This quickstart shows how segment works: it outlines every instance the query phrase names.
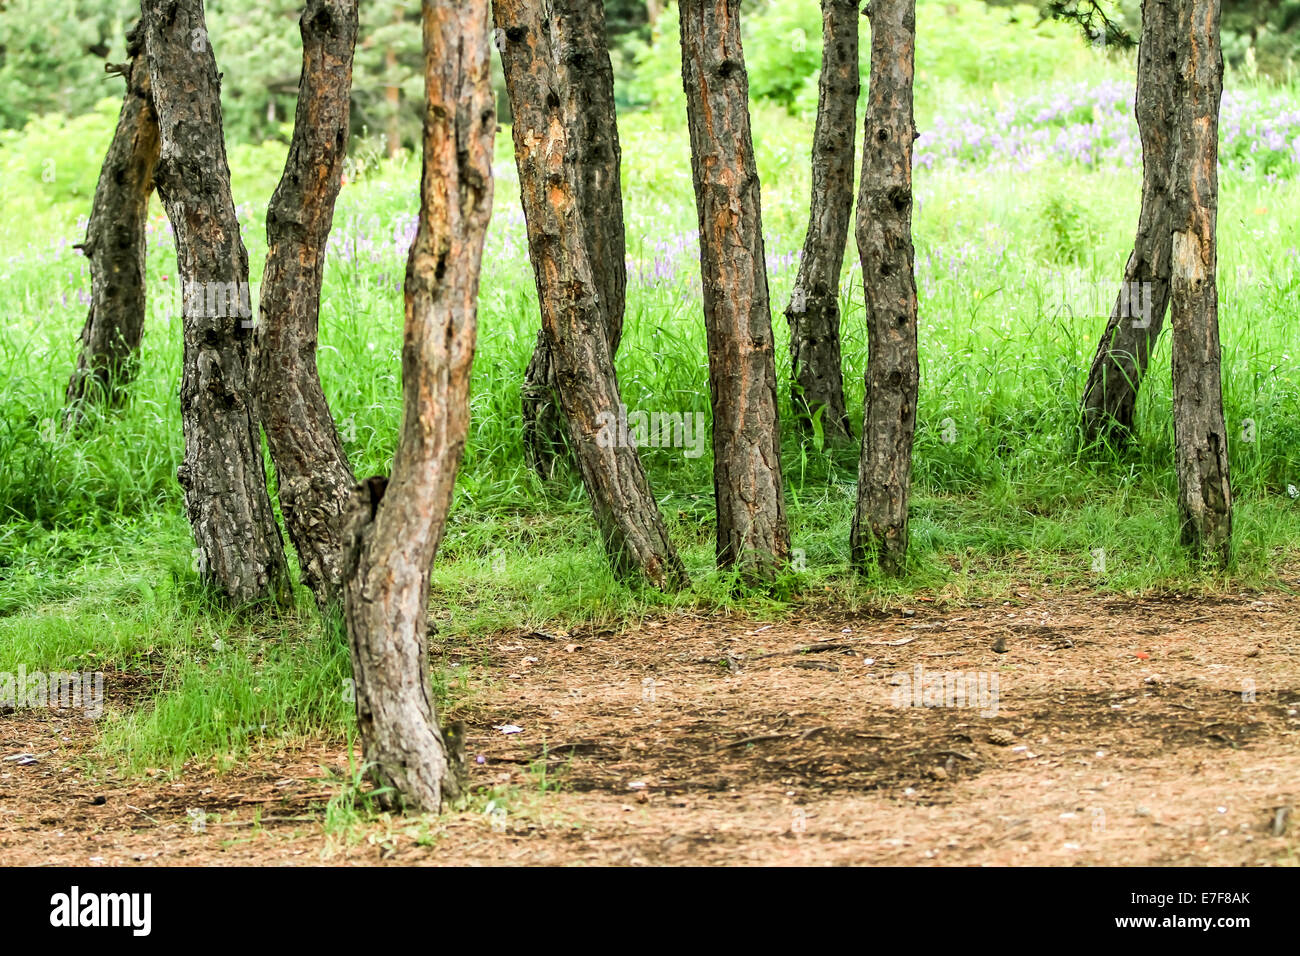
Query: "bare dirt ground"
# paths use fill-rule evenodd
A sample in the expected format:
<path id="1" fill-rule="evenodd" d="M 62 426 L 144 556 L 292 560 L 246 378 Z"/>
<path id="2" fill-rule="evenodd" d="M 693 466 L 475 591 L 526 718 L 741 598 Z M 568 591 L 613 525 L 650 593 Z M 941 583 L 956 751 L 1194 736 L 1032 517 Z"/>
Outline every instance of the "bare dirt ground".
<path id="1" fill-rule="evenodd" d="M 886 614 L 843 616 L 824 610 L 778 624 L 677 614 L 623 632 L 497 633 L 471 648 L 436 645 L 434 654 L 469 667 L 469 687 L 451 715 L 465 722 L 470 779 L 478 794 L 470 809 L 436 818 L 372 818 L 350 828 L 326 827 L 324 808 L 349 762 L 343 746 L 314 743 L 262 753 L 224 774 L 192 764 L 179 779 L 129 777 L 85 769 L 94 722 L 53 711 L 0 715 L 2 755 L 31 754 L 35 763 L 0 763 L 0 864 L 778 864 L 1295 865 L 1300 862 L 1300 822 L 1290 814 L 1300 798 L 1300 597 L 1271 593 L 1140 599 L 1025 593 L 1013 601 L 939 608 L 922 600 Z M 958 701 L 942 693 L 943 675 L 960 673 L 997 697 Z"/>

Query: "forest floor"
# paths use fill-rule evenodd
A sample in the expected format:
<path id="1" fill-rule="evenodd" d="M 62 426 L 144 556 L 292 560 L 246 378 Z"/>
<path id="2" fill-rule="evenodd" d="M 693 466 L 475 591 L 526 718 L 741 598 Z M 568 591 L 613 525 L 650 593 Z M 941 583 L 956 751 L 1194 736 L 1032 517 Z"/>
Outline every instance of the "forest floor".
<path id="1" fill-rule="evenodd" d="M 464 809 L 437 817 L 392 817 L 341 809 L 336 794 L 352 780 L 346 746 L 313 742 L 261 751 L 229 770 L 188 764 L 182 773 L 123 776 L 94 763 L 95 722 L 56 711 L 16 711 L 0 717 L 4 757 L 28 753 L 35 761 L 0 763 L 0 864 L 771 864 L 1300 865 L 1300 821 L 1289 811 L 1300 802 L 1300 597 L 1285 591 L 1130 598 L 1042 591 L 995 603 L 939 606 L 918 599 L 896 611 L 849 615 L 811 609 L 776 623 L 678 613 L 650 620 L 628 631 L 498 632 L 471 648 L 433 643 L 434 658 L 470 667 L 453 715 L 465 723 L 472 796 Z M 967 674 L 988 696 L 962 701 L 934 690 L 934 676 Z M 919 673 L 932 696 L 902 707 Z M 110 697 L 147 691 L 106 678 Z"/>

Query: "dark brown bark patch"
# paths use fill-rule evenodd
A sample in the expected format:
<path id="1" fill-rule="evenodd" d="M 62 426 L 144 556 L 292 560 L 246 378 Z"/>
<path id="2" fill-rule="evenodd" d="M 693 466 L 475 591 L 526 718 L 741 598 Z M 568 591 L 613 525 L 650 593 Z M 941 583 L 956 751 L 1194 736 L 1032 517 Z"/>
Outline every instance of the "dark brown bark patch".
<path id="1" fill-rule="evenodd" d="M 858 0 L 822 0 L 823 49 L 818 106 L 812 149 L 812 187 L 809 222 L 793 293 L 785 312 L 790 329 L 790 343 L 792 404 L 797 425 L 808 433 L 818 417 L 826 441 L 845 441 L 852 436 L 843 393 L 840 332 L 839 283 L 853 202 L 856 102 L 859 92 Z"/>
<path id="2" fill-rule="evenodd" d="M 634 443 L 623 440 L 616 427 L 621 403 L 598 285 L 590 263 L 578 194 L 580 139 L 572 134 L 559 90 L 564 88 L 557 74 L 549 29 L 536 5 L 520 0 L 495 0 L 494 13 L 513 118 L 512 131 L 529 244 L 543 322 L 569 438 L 613 570 L 621 577 L 641 577 L 657 588 L 674 589 L 686 582 L 684 567 L 671 544 Z"/>
<path id="3" fill-rule="evenodd" d="M 357 717 L 364 757 L 379 786 L 392 789 L 387 802 L 406 809 L 436 811 L 461 793 L 461 782 L 434 710 L 426 651 L 429 573 L 442 537 L 468 429 L 470 375 L 475 346 L 481 256 L 492 205 L 492 160 L 496 121 L 490 77 L 488 0 L 423 0 L 426 96 L 420 219 L 406 271 L 403 358 L 403 420 L 391 478 L 370 478 L 355 489 L 348 512 L 348 543 L 345 560 L 345 612 L 356 684 Z"/>
<path id="4" fill-rule="evenodd" d="M 1171 169 L 1175 129 L 1180 125 L 1178 89 L 1180 67 L 1186 59 L 1177 27 L 1177 0 L 1144 0 L 1139 46 L 1135 112 L 1142 143 L 1143 173 L 1141 212 L 1133 248 L 1124 271 L 1123 282 L 1091 366 L 1082 401 L 1082 425 L 1085 444 L 1108 438 L 1122 445 L 1132 436 L 1137 395 L 1153 350 L 1161 332 L 1169 301 L 1173 220 Z"/>
<path id="5" fill-rule="evenodd" d="M 618 136 L 613 75 L 607 44 L 603 3 L 598 0 L 556 0 L 548 26 L 554 39 L 551 49 L 560 102 L 576 165 L 575 185 L 582 230 L 611 357 L 617 354 L 623 328 L 626 282 L 625 236 L 621 188 L 621 149 Z M 557 390 L 556 369 L 545 332 L 540 333 L 521 388 L 525 453 L 530 467 L 545 479 L 553 478 L 566 449 L 564 417 Z"/>
<path id="6" fill-rule="evenodd" d="M 759 181 L 753 151 L 748 105 L 748 85 L 741 42 L 739 0 L 683 0 L 680 6 L 683 84 L 686 98 L 699 231 L 713 424 L 714 482 L 717 516 L 717 562 L 720 567 L 737 566 L 746 577 L 769 579 L 787 562 L 789 543 L 782 479 L 773 336 L 762 233 Z"/>
<path id="7" fill-rule="evenodd" d="M 253 371 L 261 419 L 277 475 L 279 498 L 287 532 L 298 553 L 304 584 L 312 590 L 323 609 L 338 602 L 342 580 L 342 516 L 354 479 L 320 381 L 316 362 L 320 299 L 326 248 L 347 148 L 353 55 L 358 27 L 356 0 L 308 0 L 301 18 L 303 62 L 293 134 L 285 169 L 267 212 L 268 257 L 264 273 L 253 352 Z"/>
<path id="8" fill-rule="evenodd" d="M 857 502 L 851 535 L 851 559 L 856 568 L 867 569 L 875 560 L 886 572 L 899 573 L 904 569 L 908 540 L 908 518 L 919 374 L 917 339 L 917 297 L 913 270 L 914 252 L 911 231 L 912 185 L 912 147 L 916 134 L 913 110 L 913 80 L 915 49 L 915 0 L 873 0 L 870 9 L 872 33 L 868 102 L 856 228 L 865 292 L 869 348 Z"/>
<path id="9" fill-rule="evenodd" d="M 1183 542 L 1197 557 L 1225 564 L 1230 560 L 1232 517 L 1227 441 L 1221 393 L 1221 358 L 1217 306 L 1217 171 L 1218 125 L 1223 73 L 1219 28 L 1220 0 L 1179 0 L 1178 34 L 1186 45 L 1187 58 L 1182 77 L 1182 113 L 1173 160 L 1174 196 L 1171 293 L 1172 359 L 1175 448 Z"/>
<path id="10" fill-rule="evenodd" d="M 84 403 L 103 400 L 110 405 L 118 405 L 135 373 L 144 324 L 146 300 L 146 227 L 148 208 L 160 146 L 157 120 L 151 99 L 148 68 L 143 52 L 143 31 L 138 24 L 127 36 L 128 62 L 111 70 L 126 77 L 126 91 L 113 138 L 100 171 L 84 242 L 79 247 L 90 260 L 91 304 L 81 336 L 81 349 L 66 391 L 69 423 L 76 422 Z"/>
<path id="11" fill-rule="evenodd" d="M 224 141 L 217 69 L 206 28 L 201 0 L 146 0 L 142 5 L 147 61 L 162 145 L 154 179 L 175 233 L 179 277 L 184 291 L 181 404 L 185 451 L 178 475 L 197 546 L 196 558 L 202 576 L 240 604 L 272 598 L 287 605 L 291 598 L 282 541 L 268 494 L 249 371 L 252 326 L 247 259 L 232 198 Z"/>

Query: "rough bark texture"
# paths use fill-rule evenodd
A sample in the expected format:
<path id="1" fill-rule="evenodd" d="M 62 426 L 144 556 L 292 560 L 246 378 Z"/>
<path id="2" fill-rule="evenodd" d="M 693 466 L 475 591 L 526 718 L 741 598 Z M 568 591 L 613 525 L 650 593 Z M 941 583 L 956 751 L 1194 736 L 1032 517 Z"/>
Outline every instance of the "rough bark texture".
<path id="1" fill-rule="evenodd" d="M 913 110 L 913 83 L 915 44 L 915 0 L 873 0 L 871 7 L 871 51 L 868 101 L 856 231 L 865 290 L 869 348 L 857 504 L 851 534 L 851 555 L 854 565 L 865 570 L 875 559 L 883 570 L 895 573 L 903 570 L 908 542 L 908 515 L 919 374 L 917 343 L 917 298 L 913 269 L 914 251 L 911 233 L 912 189 L 912 146 L 916 135 Z"/>
<path id="2" fill-rule="evenodd" d="M 262 282 L 259 320 L 254 340 L 253 369 L 260 414 L 278 479 L 278 492 L 287 532 L 298 553 L 304 581 L 323 608 L 338 602 L 342 582 L 343 512 L 354 480 L 318 376 L 316 357 L 320 297 L 326 246 L 346 155 L 353 56 L 358 27 L 356 0 L 308 0 L 301 19 L 303 63 L 293 136 L 283 176 L 271 200 L 266 219 L 269 252 Z"/>
<path id="3" fill-rule="evenodd" d="M 610 423 L 619 416 L 620 397 L 598 285 L 590 263 L 583 227 L 578 168 L 582 152 L 580 137 L 573 135 L 551 45 L 551 32 L 537 5 L 524 0 L 495 0 L 495 22 L 503 41 L 502 59 L 513 115 L 512 129 L 522 199 L 545 336 L 551 348 L 559 397 L 575 458 L 592 503 L 598 527 L 616 575 L 640 575 L 656 587 L 673 588 L 685 583 L 685 571 L 670 542 L 634 443 L 608 439 Z"/>
<path id="4" fill-rule="evenodd" d="M 272 597 L 287 604 L 290 597 L 283 546 L 267 490 L 260 435 L 254 412 L 248 364 L 252 333 L 248 297 L 248 262 L 233 204 L 224 143 L 217 68 L 206 30 L 201 0 L 144 0 L 145 47 L 162 146 L 154 179 L 175 232 L 179 277 L 185 291 L 181 404 L 186 453 L 178 474 L 197 545 L 199 571 L 234 601 L 249 602 Z"/>
<path id="5" fill-rule="evenodd" d="M 550 22 L 557 89 L 576 162 L 577 201 L 590 265 L 612 357 L 617 353 L 623 327 L 626 281 L 625 240 L 620 174 L 621 150 L 618 137 L 612 68 L 606 41 L 604 9 L 601 0 L 556 0 Z M 525 451 L 530 467 L 546 480 L 553 477 L 563 452 L 565 425 L 558 397 L 554 361 L 544 329 L 539 336 L 521 388 Z"/>
<path id="6" fill-rule="evenodd" d="M 680 7 L 683 81 L 686 99 L 699 230 L 713 425 L 714 482 L 717 514 L 717 560 L 720 567 L 737 566 L 746 576 L 769 577 L 787 560 L 789 545 L 782 481 L 773 338 L 762 234 L 759 181 L 754 159 L 748 109 L 748 85 L 741 44 L 739 0 L 682 0 Z"/>
<path id="7" fill-rule="evenodd" d="M 1179 125 L 1173 163 L 1174 198 L 1171 293 L 1172 359 L 1175 447 L 1183 541 L 1198 557 L 1228 562 L 1231 542 L 1231 499 L 1227 442 L 1222 402 L 1216 278 L 1217 172 L 1218 124 L 1223 75 L 1219 30 L 1220 0 L 1180 0 L 1179 35 L 1187 46 L 1188 59 L 1183 78 L 1183 121 Z"/>
<path id="8" fill-rule="evenodd" d="M 1123 282 L 1090 369 L 1082 403 L 1083 439 L 1088 444 L 1107 437 L 1122 444 L 1132 433 L 1137 395 L 1153 350 L 1161 332 L 1170 295 L 1172 215 L 1171 165 L 1180 105 L 1178 101 L 1179 69 L 1185 58 L 1183 38 L 1177 31 L 1177 0 L 1144 0 L 1139 48 L 1135 112 L 1142 143 L 1143 172 L 1142 203 L 1134 246 L 1125 268 Z"/>
<path id="9" fill-rule="evenodd" d="M 858 0 L 822 0 L 823 48 L 818 107 L 812 149 L 812 188 L 809 223 L 792 298 L 784 313 L 790 326 L 791 392 L 796 424 L 809 432 L 819 411 L 822 433 L 827 441 L 850 440 L 852 432 L 845 405 L 841 362 L 839 284 L 853 202 L 856 105 L 859 89 Z"/>
<path id="10" fill-rule="evenodd" d="M 81 349 L 66 392 L 69 423 L 77 420 L 83 403 L 102 400 L 111 405 L 119 403 L 134 373 L 144 325 L 145 307 L 146 221 L 159 149 L 158 126 L 150 94 L 148 67 L 143 54 L 143 32 L 138 25 L 127 36 L 128 63 L 109 69 L 126 77 L 126 91 L 115 132 L 100 173 L 84 242 L 79 247 L 89 259 L 92 285 L 90 309 L 81 336 Z"/>
<path id="11" fill-rule="evenodd" d="M 492 204 L 492 161 L 496 123 L 491 84 L 488 0 L 424 0 L 423 15 L 426 91 L 420 221 L 406 266 L 403 359 L 403 420 L 391 478 L 372 478 L 356 488 L 349 513 L 345 612 L 354 670 L 358 724 L 365 759 L 380 786 L 393 788 L 388 801 L 403 808 L 434 811 L 459 794 L 462 785 L 433 708 L 426 649 L 429 573 L 442 537 L 468 429 L 470 375 L 474 351 L 481 256 Z"/>

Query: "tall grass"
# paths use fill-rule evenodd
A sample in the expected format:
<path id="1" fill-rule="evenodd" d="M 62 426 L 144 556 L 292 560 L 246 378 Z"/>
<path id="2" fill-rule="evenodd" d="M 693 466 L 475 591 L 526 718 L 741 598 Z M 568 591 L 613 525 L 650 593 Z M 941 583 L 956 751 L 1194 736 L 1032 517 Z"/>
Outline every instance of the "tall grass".
<path id="1" fill-rule="evenodd" d="M 507 134 L 498 137 L 496 206 L 485 257 L 470 434 L 448 532 L 433 577 L 433 611 L 443 638 L 470 646 L 494 627 L 620 623 L 682 604 L 775 616 L 810 600 L 854 606 L 905 601 L 919 589 L 950 597 L 1002 595 L 1029 588 L 1180 589 L 1275 583 L 1281 568 L 1295 569 L 1300 523 L 1300 347 L 1297 295 L 1300 199 L 1293 179 L 1243 165 L 1224 171 L 1219 219 L 1224 392 L 1236 503 L 1235 563 L 1227 575 L 1191 566 L 1178 548 L 1167 340 L 1158 348 L 1138 406 L 1138 439 L 1128 450 L 1081 457 L 1075 440 L 1076 410 L 1093 348 L 1113 299 L 1137 219 L 1139 164 L 1042 162 L 1027 170 L 974 161 L 917 170 L 915 221 L 922 357 L 910 573 L 900 581 L 862 580 L 846 570 L 858 451 L 782 435 L 796 569 L 773 594 L 747 594 L 713 569 L 712 460 L 664 447 L 643 450 L 652 486 L 696 584 L 681 596 L 631 590 L 610 576 L 575 474 L 545 487 L 522 463 L 518 389 L 540 321 Z M 53 201 L 34 213 L 27 197 L 0 213 L 0 426 L 0 670 L 79 665 L 156 677 L 156 700 L 112 708 L 105 747 L 134 766 L 177 765 L 191 756 L 236 755 L 263 741 L 342 732 L 349 721 L 346 644 L 300 593 L 297 613 L 275 620 L 224 611 L 199 586 L 175 472 L 182 450 L 177 398 L 180 358 L 174 250 L 161 210 L 154 207 L 148 271 L 151 305 L 138 376 L 125 407 L 93 418 L 74 436 L 59 430 L 60 404 L 85 309 L 86 261 L 71 249 L 86 201 Z M 321 308 L 320 371 L 353 467 L 361 475 L 387 471 L 396 441 L 400 410 L 401 279 L 416 208 L 417 163 L 376 161 L 364 153 L 339 201 Z M 707 372 L 688 147 L 681 115 L 667 106 L 621 116 L 630 270 L 626 331 L 617 363 L 625 403 L 635 410 L 708 413 Z M 754 117 L 780 381 L 790 378 L 784 318 L 807 216 L 809 119 L 778 107 L 756 105 Z M 1044 86 L 1037 53 L 1025 75 L 928 74 L 918 86 L 922 119 L 960 118 L 990 102 L 1011 103 Z M 236 195 L 256 282 L 266 253 L 262 216 L 283 153 L 271 146 L 232 150 Z M 866 353 L 860 273 L 851 244 L 841 290 L 847 400 L 860 410 Z M 1067 86 L 1083 78 L 1131 83 L 1131 61 L 1102 59 L 1058 36 Z M 1263 102 L 1295 92 L 1238 83 L 1237 94 Z M 782 420 L 791 421 L 788 393 L 781 393 Z"/>

